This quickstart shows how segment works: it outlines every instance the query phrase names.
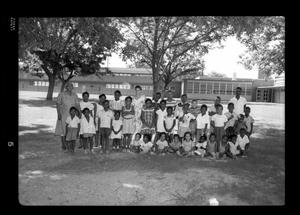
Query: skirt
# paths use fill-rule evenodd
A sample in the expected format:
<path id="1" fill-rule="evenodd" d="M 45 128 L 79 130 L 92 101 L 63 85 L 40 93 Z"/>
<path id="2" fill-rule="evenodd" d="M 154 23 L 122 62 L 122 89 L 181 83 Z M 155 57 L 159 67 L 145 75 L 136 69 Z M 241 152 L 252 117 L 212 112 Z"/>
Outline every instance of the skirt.
<path id="1" fill-rule="evenodd" d="M 123 121 L 123 128 L 122 133 L 125 134 L 133 134 L 135 131 L 135 119 L 133 118 L 128 119 L 124 118 Z"/>
<path id="2" fill-rule="evenodd" d="M 68 131 L 66 135 L 66 141 L 70 141 L 78 139 L 77 138 L 77 136 L 78 128 L 68 128 Z"/>
<path id="3" fill-rule="evenodd" d="M 83 136 L 85 138 L 89 137 L 93 137 L 95 135 L 91 133 L 84 133 Z"/>

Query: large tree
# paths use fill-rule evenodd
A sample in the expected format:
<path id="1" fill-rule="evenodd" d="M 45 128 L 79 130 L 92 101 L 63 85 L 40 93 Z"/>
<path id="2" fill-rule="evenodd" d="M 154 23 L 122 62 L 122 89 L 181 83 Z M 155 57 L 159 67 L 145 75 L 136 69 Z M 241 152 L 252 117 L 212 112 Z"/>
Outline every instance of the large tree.
<path id="1" fill-rule="evenodd" d="M 52 96 L 55 82 L 58 78 L 62 83 L 61 89 L 63 89 L 65 84 L 75 76 L 79 75 L 102 74 L 100 71 L 101 64 L 111 52 L 117 49 L 117 45 L 123 38 L 116 26 L 116 22 L 111 18 L 91 18 L 19 18 L 19 53 L 20 59 L 25 65 L 29 63 L 36 69 L 38 64 L 43 72 L 32 71 L 28 65 L 25 71 L 29 71 L 35 74 L 47 74 L 49 81 L 49 86 L 47 96 L 47 100 L 52 100 Z M 38 56 L 39 63 L 34 55 Z M 35 58 L 34 62 L 30 61 Z"/>
<path id="2" fill-rule="evenodd" d="M 170 83 L 177 78 L 185 75 L 196 76 L 202 73 L 204 67 L 204 63 L 202 58 L 212 46 L 236 32 L 236 26 L 232 27 L 233 18 L 229 17 L 211 17 L 146 17 L 124 18 L 119 19 L 122 24 L 125 36 L 127 42 L 122 52 L 124 60 L 130 59 L 132 61 L 145 64 L 151 67 L 154 89 L 154 94 L 158 89 L 158 83 L 162 81 L 166 89 Z M 234 20 L 238 23 L 241 21 Z"/>
<path id="3" fill-rule="evenodd" d="M 279 75 L 285 72 L 285 17 L 280 17 L 272 16 L 270 17 L 260 17 L 259 24 L 255 30 L 249 34 L 242 34 L 238 37 L 241 42 L 246 45 L 248 49 L 247 49 L 246 53 L 240 56 L 241 62 L 247 69 L 252 69 L 255 65 L 259 71 L 266 75 L 268 77 L 273 74 Z"/>

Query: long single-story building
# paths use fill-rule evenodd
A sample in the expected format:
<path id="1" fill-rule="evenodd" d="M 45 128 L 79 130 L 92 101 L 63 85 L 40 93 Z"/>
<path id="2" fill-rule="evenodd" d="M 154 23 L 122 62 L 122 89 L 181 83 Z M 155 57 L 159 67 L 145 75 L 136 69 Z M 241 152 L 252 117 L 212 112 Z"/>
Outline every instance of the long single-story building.
<path id="1" fill-rule="evenodd" d="M 171 84 L 170 87 L 173 91 L 174 97 L 179 98 L 181 94 L 186 93 L 189 99 L 211 100 L 215 100 L 216 96 L 220 96 L 222 100 L 228 100 L 234 96 L 236 87 L 242 87 L 242 96 L 246 97 L 247 101 L 270 102 L 284 102 L 284 80 L 278 78 L 274 80 L 258 79 L 244 79 L 216 78 L 203 76 L 198 79 L 178 79 Z M 75 77 L 71 80 L 77 93 L 81 93 L 87 91 L 92 94 L 102 94 L 113 95 L 115 90 L 120 90 L 123 96 L 135 94 L 135 86 L 140 85 L 142 88 L 146 96 L 152 96 L 153 88 L 152 74 L 151 69 L 137 68 L 115 68 L 113 67 L 108 69 L 113 73 L 99 77 L 95 75 Z M 19 72 L 19 90 L 40 91 L 47 92 L 49 84 L 48 81 L 47 76 L 40 78 L 23 72 Z M 54 92 L 59 92 L 61 87 L 61 83 L 58 79 L 55 84 Z"/>

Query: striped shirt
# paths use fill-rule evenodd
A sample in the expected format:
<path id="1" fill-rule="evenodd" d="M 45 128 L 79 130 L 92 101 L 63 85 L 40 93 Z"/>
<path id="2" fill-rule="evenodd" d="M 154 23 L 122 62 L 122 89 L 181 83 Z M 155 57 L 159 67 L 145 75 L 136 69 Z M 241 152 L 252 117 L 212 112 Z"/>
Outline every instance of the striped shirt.
<path id="1" fill-rule="evenodd" d="M 122 106 L 124 106 L 124 101 L 119 99 L 117 102 L 114 98 L 113 100 L 110 101 L 110 109 L 114 110 L 113 111 L 117 110 L 121 111 L 122 110 Z"/>
<path id="2" fill-rule="evenodd" d="M 142 113 L 143 119 L 146 123 L 151 125 L 153 121 L 153 118 L 155 113 L 153 108 L 149 109 L 142 109 Z"/>

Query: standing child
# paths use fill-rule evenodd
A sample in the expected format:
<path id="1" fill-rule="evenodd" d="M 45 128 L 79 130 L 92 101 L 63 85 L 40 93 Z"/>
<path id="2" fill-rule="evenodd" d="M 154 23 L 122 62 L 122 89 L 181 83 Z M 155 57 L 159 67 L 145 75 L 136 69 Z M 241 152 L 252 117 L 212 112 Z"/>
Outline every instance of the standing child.
<path id="1" fill-rule="evenodd" d="M 80 101 L 80 108 L 81 112 L 80 112 L 78 117 L 81 118 L 81 114 L 84 108 L 88 108 L 90 111 L 90 113 L 94 121 L 95 121 L 95 117 L 94 113 L 95 105 L 89 101 L 89 94 L 87 91 L 82 93 L 82 101 Z M 83 138 L 81 132 L 80 134 L 80 138 L 79 140 L 80 144 L 78 148 L 82 148 L 83 144 L 82 139 Z"/>
<path id="2" fill-rule="evenodd" d="M 213 133 L 211 133 L 209 137 L 209 140 L 207 144 L 206 152 L 205 156 L 214 158 L 215 160 L 217 151 L 217 146 L 216 135 Z"/>
<path id="3" fill-rule="evenodd" d="M 147 133 L 145 136 L 144 134 L 143 141 L 144 142 L 142 142 L 140 147 L 142 155 L 143 154 L 145 154 L 150 152 L 153 147 L 153 143 L 152 143 L 149 135 Z"/>
<path id="4" fill-rule="evenodd" d="M 216 112 L 216 114 L 212 116 L 211 123 L 211 127 L 212 125 L 215 135 L 216 133 L 217 148 L 217 152 L 219 152 L 219 147 L 221 143 L 222 139 L 222 137 L 225 133 L 225 132 L 224 128 L 227 122 L 228 122 L 227 118 L 223 113 L 223 107 L 221 104 L 217 104 L 216 107 L 217 114 Z"/>
<path id="5" fill-rule="evenodd" d="M 90 110 L 88 108 L 84 108 L 83 111 L 83 117 L 82 115 L 80 126 L 81 124 L 81 129 L 80 127 L 83 137 L 83 146 L 85 154 L 87 154 L 90 150 L 90 152 L 92 152 L 93 146 L 93 136 L 96 134 L 94 121 L 91 116 L 90 114 Z M 88 150 L 86 149 L 89 149 L 89 151 Z"/>
<path id="6" fill-rule="evenodd" d="M 224 128 L 225 130 L 225 132 L 228 137 L 234 134 L 235 133 L 234 126 L 237 119 L 238 121 L 238 116 L 234 111 L 233 113 L 234 108 L 234 104 L 233 103 L 229 103 L 227 107 L 228 109 L 228 113 L 227 111 L 224 115 L 227 117 L 228 121 L 228 122 Z"/>
<path id="7" fill-rule="evenodd" d="M 186 132 L 184 135 L 184 137 L 182 143 L 182 148 L 183 150 L 181 151 L 181 155 L 185 156 L 189 156 L 193 155 L 193 151 L 195 147 L 195 145 L 194 141 L 193 141 L 191 136 L 191 132 Z"/>
<path id="8" fill-rule="evenodd" d="M 192 114 L 188 112 L 189 104 L 187 103 L 183 105 L 183 111 L 179 116 L 179 126 L 178 133 L 181 138 L 183 137 L 186 132 L 191 132 L 190 127 L 190 121 L 195 118 Z M 192 139 L 192 136 L 191 137 Z"/>
<path id="9" fill-rule="evenodd" d="M 201 135 L 199 141 L 196 145 L 196 150 L 193 152 L 197 155 L 201 156 L 203 158 L 206 152 L 207 143 L 207 139 L 206 135 L 202 135 L 202 137 Z"/>
<path id="10" fill-rule="evenodd" d="M 75 107 L 71 107 L 70 110 L 70 116 L 67 117 L 66 122 L 66 142 L 67 150 L 72 153 L 74 153 L 75 143 L 76 145 L 76 139 L 80 138 L 79 137 L 80 125 L 80 120 L 76 115 L 76 109 Z"/>
<path id="11" fill-rule="evenodd" d="M 139 153 L 141 150 L 141 148 L 140 148 L 143 143 L 143 140 L 141 139 L 141 135 L 140 133 L 136 133 L 135 136 L 134 140 L 130 143 L 130 148 L 131 152 Z"/>
<path id="12" fill-rule="evenodd" d="M 245 114 L 244 121 L 247 127 L 247 131 L 246 134 L 248 137 L 249 138 L 253 131 L 253 127 L 254 121 L 253 117 L 249 115 L 251 111 L 251 108 L 248 106 L 246 106 L 245 109 Z"/>
<path id="13" fill-rule="evenodd" d="M 123 106 L 124 106 L 124 101 L 120 99 L 121 96 L 121 92 L 118 90 L 117 89 L 114 93 L 114 99 L 110 101 L 110 109 L 115 112 L 116 111 L 121 111 Z"/>
<path id="14" fill-rule="evenodd" d="M 173 108 L 171 107 L 167 107 L 167 114 L 164 118 L 164 126 L 166 133 L 166 137 L 169 142 L 172 142 L 173 138 L 174 130 L 176 123 L 176 119 L 173 113 Z"/>
<path id="15" fill-rule="evenodd" d="M 133 135 L 135 131 L 135 110 L 133 105 L 132 104 L 132 98 L 129 96 L 128 95 L 125 99 L 125 106 L 122 107 L 123 126 L 123 147 L 125 151 L 127 151 L 129 150 L 129 146 Z"/>
<path id="16" fill-rule="evenodd" d="M 160 135 L 160 139 L 156 142 L 157 143 L 153 145 L 155 145 L 155 150 L 156 154 L 166 155 L 164 154 L 167 152 L 168 148 L 168 143 L 166 139 L 166 135 L 165 133 L 161 133 Z"/>
<path id="17" fill-rule="evenodd" d="M 204 136 L 203 135 L 207 136 L 209 135 L 210 123 L 210 117 L 207 111 L 207 105 L 203 104 L 200 109 L 201 113 L 199 114 L 198 115 L 196 119 L 197 123 L 197 128 L 196 139 L 199 140 L 200 136 Z"/>
<path id="18" fill-rule="evenodd" d="M 108 153 L 110 149 L 109 138 L 111 134 L 111 127 L 112 123 L 111 121 L 113 120 L 114 116 L 113 112 L 109 109 L 109 101 L 107 100 L 105 100 L 103 104 L 104 109 L 103 110 L 99 112 L 98 118 L 99 118 L 98 124 L 99 128 L 102 146 L 102 149 L 103 153 Z"/>
<path id="19" fill-rule="evenodd" d="M 240 155 L 244 157 L 248 156 L 246 154 L 248 150 L 250 143 L 250 142 L 247 135 L 246 134 L 246 129 L 241 127 L 240 132 L 237 137 L 236 143 L 237 145 L 237 150 L 238 148 L 240 152 L 239 156 Z"/>
<path id="20" fill-rule="evenodd" d="M 245 121 L 244 120 L 244 115 L 242 114 L 240 114 L 238 119 L 235 123 L 234 127 L 235 131 L 235 135 L 236 133 L 238 136 L 240 129 L 241 129 L 243 128 L 247 130 L 247 126 Z"/>
<path id="21" fill-rule="evenodd" d="M 178 153 L 176 154 L 180 153 L 179 150 L 181 146 L 181 143 L 180 138 L 178 134 L 174 134 L 172 142 L 169 143 L 169 145 L 168 152 L 171 153 Z"/>
<path id="22" fill-rule="evenodd" d="M 141 134 L 144 135 L 144 134 L 148 134 L 152 137 L 155 133 L 155 110 L 152 104 L 152 103 L 151 99 L 147 98 L 145 102 L 145 107 L 142 108 L 141 113 L 141 118 L 140 116 L 142 123 Z"/>
<path id="23" fill-rule="evenodd" d="M 98 125 L 99 117 L 98 119 L 99 112 L 103 110 L 104 108 L 103 109 L 103 104 L 106 99 L 106 95 L 105 94 L 101 94 L 100 96 L 99 94 L 99 99 L 98 103 L 94 104 L 96 105 L 95 108 L 95 112 L 96 128 L 96 139 L 95 137 L 96 141 L 94 149 L 95 148 L 102 148 L 102 145 L 100 135 L 100 131 L 98 129 L 99 126 Z"/>
<path id="24" fill-rule="evenodd" d="M 112 142 L 113 150 L 119 151 L 121 148 L 121 141 L 122 131 L 123 123 L 120 117 L 120 111 L 116 110 L 114 114 L 114 118 L 115 117 L 111 122 L 112 123 L 111 126 L 112 130 L 110 138 L 112 139 Z"/>
<path id="25" fill-rule="evenodd" d="M 192 99 L 192 103 L 190 108 L 189 111 L 195 118 L 196 119 L 191 119 L 190 123 L 190 127 L 189 125 L 191 131 L 192 137 L 193 139 L 197 140 L 196 137 L 197 121 L 196 120 L 198 115 L 200 114 L 201 110 L 198 106 L 197 101 L 195 98 L 193 101 Z"/>
<path id="26" fill-rule="evenodd" d="M 167 116 L 166 103 L 165 99 L 164 101 L 163 99 L 160 103 L 160 107 L 156 112 L 156 133 L 154 141 L 155 142 L 157 141 L 160 135 L 160 133 L 166 132 L 164 126 L 164 117 Z"/>

